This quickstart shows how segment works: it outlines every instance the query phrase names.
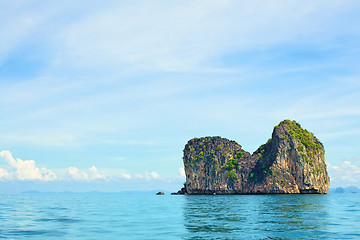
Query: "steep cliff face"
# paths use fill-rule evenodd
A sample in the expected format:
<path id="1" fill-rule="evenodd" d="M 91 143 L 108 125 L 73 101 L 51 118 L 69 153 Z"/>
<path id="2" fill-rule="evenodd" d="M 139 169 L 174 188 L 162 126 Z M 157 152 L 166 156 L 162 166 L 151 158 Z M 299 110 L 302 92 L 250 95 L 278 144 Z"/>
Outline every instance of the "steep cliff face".
<path id="1" fill-rule="evenodd" d="M 214 137 L 196 138 L 189 141 L 186 145 L 184 151 L 184 160 L 186 179 L 185 187 L 178 193 L 185 194 L 256 194 L 279 193 L 327 193 L 329 186 L 329 179 L 324 158 L 324 148 L 320 141 L 311 133 L 304 129 L 295 121 L 285 120 L 275 127 L 271 138 L 265 144 L 261 146 L 252 154 L 245 152 L 238 143 L 219 137 Z"/>

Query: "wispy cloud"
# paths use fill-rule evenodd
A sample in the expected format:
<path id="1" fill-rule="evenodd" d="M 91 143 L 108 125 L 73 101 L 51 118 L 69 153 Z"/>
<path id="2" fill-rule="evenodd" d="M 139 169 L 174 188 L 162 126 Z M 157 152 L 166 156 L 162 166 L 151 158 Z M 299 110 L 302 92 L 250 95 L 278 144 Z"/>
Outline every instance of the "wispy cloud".
<path id="1" fill-rule="evenodd" d="M 150 2 L 142 1 L 135 4 L 114 4 L 109 8 L 92 15 L 86 16 L 63 29 L 60 34 L 56 36 L 61 47 L 60 53 L 55 62 L 59 65 L 69 65 L 81 67 L 97 66 L 101 68 L 106 67 L 120 67 L 129 66 L 138 68 L 155 69 L 170 71 L 187 71 L 204 67 L 210 60 L 234 49 L 262 48 L 282 43 L 297 42 L 320 44 L 325 39 L 350 30 L 355 31 L 354 27 L 345 25 L 346 21 L 334 23 L 331 27 L 339 31 L 330 31 L 325 23 L 343 11 L 348 10 L 357 5 L 353 0 L 341 3 L 320 1 L 304 4 L 299 1 L 286 2 L 280 1 L 265 2 L 261 1 L 244 2 L 226 1 L 194 1 L 189 4 L 174 2 L 164 3 L 160 1 Z"/>
<path id="2" fill-rule="evenodd" d="M 131 179 L 132 178 L 130 174 L 126 173 L 122 173 L 118 176 L 121 178 L 127 179 Z"/>
<path id="3" fill-rule="evenodd" d="M 24 40 L 28 38 L 31 33 L 34 32 L 37 26 L 42 20 L 42 16 L 30 11 L 26 11 L 21 4 L 13 3 L 7 2 L 9 3 L 4 2 L 0 11 L 0 36 L 7 36 L 2 39 L 2 43 L 0 46 L 0 64 L 17 45 L 23 43 Z"/>
<path id="4" fill-rule="evenodd" d="M 54 132 L 51 134 L 43 132 L 36 134 L 36 132 L 34 132 L 30 131 L 29 133 L 25 133 L 23 132 L 22 134 L 14 133 L 4 134 L 0 136 L 0 141 L 4 141 L 16 143 L 25 143 L 34 145 L 38 145 L 46 147 L 58 146 L 72 146 L 80 144 L 76 141 L 76 137 L 74 135 L 68 134 L 56 133 Z"/>
<path id="5" fill-rule="evenodd" d="M 354 164 L 349 161 L 344 161 L 343 163 L 339 165 L 335 165 L 329 164 L 328 168 L 329 174 L 331 178 L 331 185 L 334 187 L 340 187 L 355 186 L 360 187 L 360 166 L 356 163 Z"/>

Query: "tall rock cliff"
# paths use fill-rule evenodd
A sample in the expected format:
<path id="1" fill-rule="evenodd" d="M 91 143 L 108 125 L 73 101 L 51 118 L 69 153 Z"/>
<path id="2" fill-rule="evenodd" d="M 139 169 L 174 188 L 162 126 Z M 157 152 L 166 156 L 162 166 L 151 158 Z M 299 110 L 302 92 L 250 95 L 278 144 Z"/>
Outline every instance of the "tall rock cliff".
<path id="1" fill-rule="evenodd" d="M 185 167 L 186 181 L 184 188 L 177 193 L 182 194 L 262 194 L 285 193 L 327 193 L 330 184 L 324 157 L 324 148 L 320 141 L 310 132 L 302 128 L 296 121 L 284 120 L 278 125 L 274 127 L 272 138 L 268 140 L 266 144 L 262 145 L 252 154 L 245 152 L 237 142 L 218 137 L 213 137 L 195 138 L 189 141 L 185 146 L 183 159 Z"/>

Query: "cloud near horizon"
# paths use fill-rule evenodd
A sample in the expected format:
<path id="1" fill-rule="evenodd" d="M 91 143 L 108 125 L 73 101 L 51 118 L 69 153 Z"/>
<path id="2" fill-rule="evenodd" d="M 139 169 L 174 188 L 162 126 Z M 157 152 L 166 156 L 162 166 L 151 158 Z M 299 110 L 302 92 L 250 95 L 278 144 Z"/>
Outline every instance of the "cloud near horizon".
<path id="1" fill-rule="evenodd" d="M 185 177 L 185 169 L 183 168 L 179 168 L 178 171 L 180 177 Z"/>
<path id="2" fill-rule="evenodd" d="M 28 181 L 34 180 L 48 182 L 57 180 L 58 181 L 70 180 L 80 182 L 88 182 L 102 180 L 115 182 L 121 180 L 136 180 L 134 181 L 142 180 L 148 182 L 156 180 L 173 181 L 178 180 L 185 177 L 185 173 L 184 168 L 178 168 L 178 176 L 175 178 L 169 179 L 161 177 L 158 172 L 152 171 L 150 172 L 146 171 L 142 174 L 139 173 L 132 175 L 125 171 L 121 170 L 112 174 L 107 174 L 103 171 L 99 171 L 95 166 L 91 166 L 89 169 L 81 170 L 74 166 L 68 167 L 66 175 L 62 177 L 55 174 L 53 171 L 46 168 L 39 168 L 34 160 L 23 160 L 19 158 L 15 159 L 10 151 L 5 150 L 0 152 L 0 156 L 8 165 L 9 169 L 1 168 L 0 166 L 0 181 L 9 181 L 13 180 Z M 341 165 L 333 165 L 328 162 L 328 170 L 331 181 L 331 187 L 333 188 L 340 187 L 355 186 L 359 187 L 360 177 L 360 167 L 348 161 L 344 161 Z"/>
<path id="3" fill-rule="evenodd" d="M 94 166 L 89 167 L 91 168 L 85 170 L 81 170 L 74 166 L 67 168 L 65 176 L 60 176 L 56 175 L 53 171 L 46 168 L 40 168 L 36 166 L 36 162 L 33 160 L 23 160 L 19 158 L 15 159 L 14 158 L 9 150 L 4 150 L 0 152 L 0 157 L 5 160 L 11 170 L 3 168 L 0 167 L 0 181 L 13 180 L 17 180 L 26 181 L 31 180 L 46 181 L 46 182 L 58 180 L 58 181 L 69 180 L 84 182 L 88 182 L 98 180 L 116 181 L 120 179 L 131 180 L 144 180 L 148 181 L 155 180 L 162 180 L 161 176 L 157 172 L 153 171 L 149 172 L 147 171 L 143 174 L 139 174 L 139 173 L 132 175 L 125 171 L 119 169 L 119 170 L 111 175 L 109 174 L 105 174 L 104 171 L 100 171 Z"/>
<path id="4" fill-rule="evenodd" d="M 77 168 L 73 166 L 68 168 L 68 176 L 73 180 L 84 181 L 101 180 L 105 180 L 107 179 L 103 172 L 101 174 L 95 166 L 90 167 L 85 173 L 85 171 L 81 171 Z"/>
<path id="5" fill-rule="evenodd" d="M 149 181 L 153 179 L 159 179 L 161 178 L 159 174 L 157 172 L 151 171 L 153 172 L 148 173 L 150 172 L 146 172 L 143 174 L 137 174 L 133 177 L 136 179 L 146 179 L 144 180 Z"/>
<path id="6" fill-rule="evenodd" d="M 330 182 L 332 187 L 342 187 L 355 186 L 360 187 L 359 182 L 360 184 L 360 167 L 356 165 L 355 165 L 349 161 L 345 161 L 340 165 L 336 166 L 328 163 L 328 170 L 330 177 Z"/>
<path id="7" fill-rule="evenodd" d="M 0 156 L 7 162 L 8 166 L 12 168 L 13 171 L 9 173 L 6 169 L 0 168 L 0 179 L 10 179 L 27 180 L 31 180 L 52 181 L 57 179 L 56 174 L 50 170 L 45 168 L 40 168 L 36 167 L 36 164 L 34 160 L 21 160 L 20 158 L 14 159 L 10 151 L 5 150 L 0 152 Z"/>

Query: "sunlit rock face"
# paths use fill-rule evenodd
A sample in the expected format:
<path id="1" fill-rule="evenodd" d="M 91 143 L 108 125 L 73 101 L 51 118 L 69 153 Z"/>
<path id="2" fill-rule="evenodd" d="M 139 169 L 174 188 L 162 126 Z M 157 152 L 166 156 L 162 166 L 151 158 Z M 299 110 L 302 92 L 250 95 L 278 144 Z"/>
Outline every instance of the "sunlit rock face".
<path id="1" fill-rule="evenodd" d="M 271 137 L 266 144 L 262 145 L 252 154 L 244 151 L 240 145 L 234 141 L 219 137 L 208 137 L 191 139 L 185 146 L 183 159 L 185 168 L 186 180 L 184 188 L 177 193 L 182 194 L 277 194 L 300 193 L 316 193 L 323 194 L 327 193 L 330 184 L 324 157 L 324 148 L 321 142 L 310 132 L 302 128 L 296 121 L 285 120 L 275 127 Z"/>

